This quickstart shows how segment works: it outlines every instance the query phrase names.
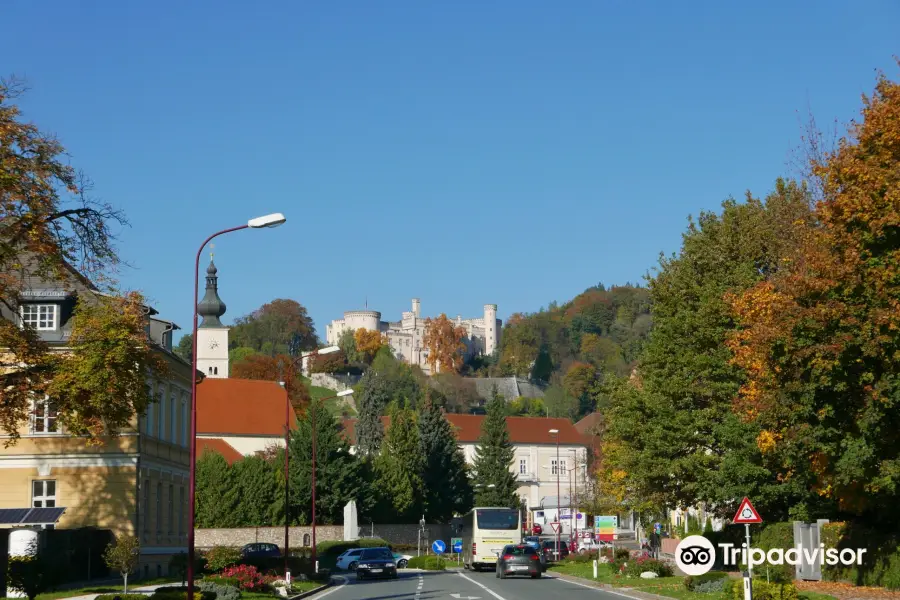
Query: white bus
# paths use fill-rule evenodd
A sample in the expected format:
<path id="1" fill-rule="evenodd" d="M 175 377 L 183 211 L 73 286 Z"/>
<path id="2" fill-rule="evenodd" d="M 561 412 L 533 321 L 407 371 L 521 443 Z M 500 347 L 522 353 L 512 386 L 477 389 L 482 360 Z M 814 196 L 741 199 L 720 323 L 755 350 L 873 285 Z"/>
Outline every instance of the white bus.
<path id="1" fill-rule="evenodd" d="M 462 522 L 462 529 L 459 535 L 462 539 L 464 568 L 477 571 L 483 568 L 496 568 L 496 563 L 500 553 L 506 545 L 522 543 L 522 527 L 520 510 L 502 507 L 475 507 L 464 516 Z"/>

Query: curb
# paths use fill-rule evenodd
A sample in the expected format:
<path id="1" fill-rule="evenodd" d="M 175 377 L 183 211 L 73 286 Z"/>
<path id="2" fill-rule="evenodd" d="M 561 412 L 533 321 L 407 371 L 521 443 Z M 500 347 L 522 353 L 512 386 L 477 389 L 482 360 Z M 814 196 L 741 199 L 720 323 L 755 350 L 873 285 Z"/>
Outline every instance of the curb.
<path id="1" fill-rule="evenodd" d="M 654 594 L 637 590 L 633 588 L 625 587 L 617 587 L 607 583 L 595 582 L 592 580 L 557 572 L 553 574 L 557 578 L 577 583 L 582 583 L 591 587 L 606 590 L 639 600 L 674 600 L 673 597 Z"/>
<path id="2" fill-rule="evenodd" d="M 297 600 L 309 597 L 333 585 L 334 581 L 330 576 L 328 582 L 318 587 L 299 594 L 293 596 L 289 596 L 286 600 Z"/>

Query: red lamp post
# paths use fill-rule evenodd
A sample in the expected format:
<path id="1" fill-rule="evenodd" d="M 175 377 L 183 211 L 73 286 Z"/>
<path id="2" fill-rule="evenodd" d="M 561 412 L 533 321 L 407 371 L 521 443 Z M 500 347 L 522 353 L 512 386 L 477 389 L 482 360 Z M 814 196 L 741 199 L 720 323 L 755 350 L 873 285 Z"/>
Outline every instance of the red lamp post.
<path id="1" fill-rule="evenodd" d="M 560 471 L 559 448 L 559 429 L 550 429 L 549 431 L 550 435 L 556 438 L 557 454 L 556 466 L 557 476 L 557 521 L 558 525 L 556 539 L 556 552 L 557 560 L 561 559 L 560 548 L 560 531 L 561 527 L 560 516 L 560 504 L 561 500 L 560 495 Z"/>
<path id="2" fill-rule="evenodd" d="M 250 219 L 247 224 L 219 231 L 209 236 L 201 245 L 197 253 L 195 263 L 192 341 L 192 352 L 191 417 L 189 481 L 189 504 L 187 586 L 187 590 L 192 593 L 194 581 L 195 534 L 196 445 L 197 419 L 197 345 L 199 286 L 199 270 L 200 258 L 206 244 L 216 237 L 228 233 L 249 228 L 271 228 L 276 227 L 284 223 L 286 219 L 280 212 L 262 217 Z"/>

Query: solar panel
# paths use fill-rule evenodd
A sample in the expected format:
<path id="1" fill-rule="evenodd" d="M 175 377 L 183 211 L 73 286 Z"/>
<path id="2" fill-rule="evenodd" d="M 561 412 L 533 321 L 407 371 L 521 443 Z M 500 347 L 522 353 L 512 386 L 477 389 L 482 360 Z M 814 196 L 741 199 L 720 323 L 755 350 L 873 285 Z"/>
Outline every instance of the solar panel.
<path id="1" fill-rule="evenodd" d="M 55 507 L 53 508 L 30 508 L 0 509 L 0 526 L 5 525 L 34 525 L 55 524 L 66 510 L 66 507 Z"/>
<path id="2" fill-rule="evenodd" d="M 21 509 L 17 508 L 15 509 L 0 509 L 0 525 L 19 524 L 22 520 L 29 512 L 32 509 L 28 508 Z"/>

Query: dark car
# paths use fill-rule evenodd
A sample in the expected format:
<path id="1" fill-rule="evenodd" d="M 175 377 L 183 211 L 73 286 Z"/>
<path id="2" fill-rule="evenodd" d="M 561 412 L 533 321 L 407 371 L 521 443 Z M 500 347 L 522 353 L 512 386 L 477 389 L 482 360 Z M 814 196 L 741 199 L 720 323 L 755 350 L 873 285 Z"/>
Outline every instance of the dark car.
<path id="1" fill-rule="evenodd" d="M 251 543 L 242 547 L 240 552 L 242 559 L 273 558 L 278 558 L 282 556 L 279 548 L 276 544 L 266 543 Z"/>
<path id="2" fill-rule="evenodd" d="M 557 540 L 544 540 L 541 544 L 541 551 L 547 562 L 552 562 L 560 560 L 568 556 L 570 552 L 569 548 L 566 542 L 562 541 L 559 542 L 559 556 L 557 556 Z"/>
<path id="3" fill-rule="evenodd" d="M 540 555 L 537 549 L 527 544 L 507 545 L 498 559 L 496 569 L 496 577 L 503 579 L 511 575 L 528 575 L 532 578 L 540 578 L 543 569 L 541 564 Z"/>
<path id="4" fill-rule="evenodd" d="M 356 567 L 357 578 L 362 579 L 369 577 L 387 577 L 395 579 L 398 577 L 396 562 L 393 553 L 389 548 L 384 547 L 382 548 L 369 548 L 363 549 Z"/>

